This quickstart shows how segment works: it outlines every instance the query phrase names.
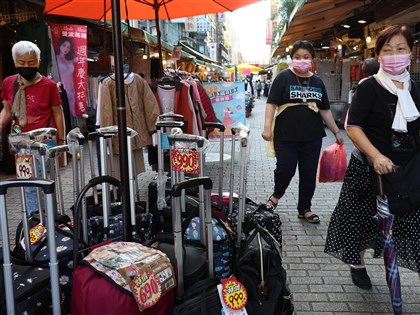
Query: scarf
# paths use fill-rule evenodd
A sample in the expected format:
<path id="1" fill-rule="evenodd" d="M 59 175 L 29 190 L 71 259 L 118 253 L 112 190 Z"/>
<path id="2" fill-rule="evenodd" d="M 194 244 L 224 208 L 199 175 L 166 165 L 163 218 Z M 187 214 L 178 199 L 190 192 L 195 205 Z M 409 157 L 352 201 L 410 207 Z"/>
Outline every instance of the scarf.
<path id="1" fill-rule="evenodd" d="M 14 96 L 13 103 L 11 111 L 13 116 L 19 118 L 19 125 L 26 126 L 27 122 L 27 113 L 26 94 L 25 89 L 30 86 L 37 82 L 41 76 L 38 72 L 32 80 L 23 83 L 22 78 L 20 75 L 17 76 L 18 88 Z"/>
<path id="2" fill-rule="evenodd" d="M 301 105 L 308 106 L 308 108 L 312 110 L 317 114 L 319 110 L 315 102 L 307 102 L 305 103 L 289 103 L 283 104 L 277 107 L 275 114 L 273 118 L 272 127 L 272 134 L 274 134 L 276 118 L 286 109 L 289 107 L 297 106 Z M 273 138 L 272 140 L 268 142 L 267 155 L 269 157 L 276 157 L 275 152 Z"/>
<path id="3" fill-rule="evenodd" d="M 409 91 L 411 87 L 410 84 L 411 82 L 409 73 L 406 71 L 399 75 L 392 75 L 386 72 L 381 68 L 380 68 L 378 72 L 374 77 L 381 85 L 391 93 L 397 96 L 398 100 L 396 106 L 396 110 L 394 118 L 392 125 L 392 129 L 397 132 L 407 132 L 407 123 L 416 120 L 420 115 Z M 403 90 L 396 87 L 392 80 L 397 81 L 403 83 Z"/>

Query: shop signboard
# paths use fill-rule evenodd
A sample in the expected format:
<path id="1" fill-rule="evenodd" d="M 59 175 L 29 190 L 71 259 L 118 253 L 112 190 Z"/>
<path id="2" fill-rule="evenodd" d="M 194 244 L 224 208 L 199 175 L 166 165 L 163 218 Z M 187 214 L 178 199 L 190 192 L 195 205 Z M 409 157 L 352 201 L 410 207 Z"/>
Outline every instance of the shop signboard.
<path id="1" fill-rule="evenodd" d="M 246 124 L 245 109 L 245 87 L 243 82 L 204 82 L 203 85 L 211 100 L 212 104 L 217 120 L 222 123 L 226 127 L 225 134 L 227 135 L 231 135 L 231 127 L 236 127 L 239 123 Z M 215 131 L 209 135 L 212 136 L 217 136 L 217 132 Z"/>

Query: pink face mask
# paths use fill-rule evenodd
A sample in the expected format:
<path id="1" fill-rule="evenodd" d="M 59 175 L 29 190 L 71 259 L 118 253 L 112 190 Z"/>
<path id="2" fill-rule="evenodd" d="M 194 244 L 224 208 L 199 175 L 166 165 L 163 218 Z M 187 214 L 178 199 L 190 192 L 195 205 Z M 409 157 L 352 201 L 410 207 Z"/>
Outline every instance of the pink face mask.
<path id="1" fill-rule="evenodd" d="M 303 59 L 301 60 L 292 60 L 291 67 L 297 72 L 302 74 L 308 72 L 312 67 L 312 60 L 307 59 Z"/>
<path id="2" fill-rule="evenodd" d="M 392 75 L 397 75 L 403 73 L 410 64 L 411 60 L 411 54 L 400 54 L 398 55 L 388 55 L 382 56 L 379 58 L 380 64 L 380 66 L 383 70 Z"/>

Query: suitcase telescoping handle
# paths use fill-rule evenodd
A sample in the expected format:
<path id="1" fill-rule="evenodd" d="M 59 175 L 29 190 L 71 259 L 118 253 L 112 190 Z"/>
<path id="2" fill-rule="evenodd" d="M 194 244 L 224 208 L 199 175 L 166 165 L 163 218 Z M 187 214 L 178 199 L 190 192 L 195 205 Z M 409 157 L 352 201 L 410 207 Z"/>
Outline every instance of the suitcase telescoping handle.
<path id="1" fill-rule="evenodd" d="M 81 213 L 82 207 L 81 207 L 83 199 L 86 194 L 90 189 L 95 187 L 100 184 L 107 183 L 112 185 L 120 190 L 122 189 L 121 184 L 119 180 L 113 177 L 109 176 L 99 176 L 90 180 L 86 186 L 82 189 L 80 193 L 77 197 L 74 207 L 74 234 L 75 236 L 73 242 L 73 264 L 75 269 L 78 263 L 79 249 L 80 225 L 81 221 L 83 224 L 83 238 L 87 244 L 87 217 L 86 213 Z M 123 230 L 124 240 L 128 240 L 128 222 L 130 222 L 129 217 L 128 219 L 123 212 Z M 107 225 L 104 229 L 104 235 L 108 237 L 109 228 Z M 126 201 L 123 198 L 124 194 L 121 194 L 121 202 L 122 204 Z M 105 216 L 104 218 L 104 224 L 105 222 Z"/>
<path id="2" fill-rule="evenodd" d="M 66 137 L 68 143 L 73 142 L 78 142 L 79 145 L 83 145 L 85 140 L 85 136 L 81 133 L 79 128 L 77 127 L 69 131 Z"/>
<path id="3" fill-rule="evenodd" d="M 182 193 L 185 189 L 203 186 L 206 192 L 206 205 L 204 210 L 205 214 L 204 216 L 205 223 L 201 222 L 201 227 L 205 226 L 206 231 L 205 240 L 208 258 L 209 276 L 213 277 L 214 273 L 213 254 L 213 242 L 212 213 L 210 197 L 210 193 L 213 185 L 211 179 L 208 177 L 199 177 L 186 180 L 173 185 L 171 193 L 174 206 L 172 210 L 174 238 L 174 244 L 176 263 L 176 268 L 178 282 L 177 291 L 177 297 L 182 298 L 184 291 L 183 269 L 184 265 L 183 258 L 183 234 L 181 218 L 181 204 L 182 199 L 181 197 Z"/>
<path id="4" fill-rule="evenodd" d="M 205 122 L 204 125 L 205 129 L 208 131 L 209 128 L 213 128 L 217 129 L 221 132 L 223 132 L 225 131 L 225 127 L 222 123 L 212 122 Z"/>
<path id="5" fill-rule="evenodd" d="M 55 185 L 54 181 L 36 178 L 30 179 L 11 179 L 0 182 L 0 219 L 2 240 L 3 252 L 3 264 L 6 298 L 7 314 L 14 315 L 15 313 L 14 297 L 13 282 L 12 265 L 10 257 L 10 252 L 7 217 L 6 202 L 5 196 L 7 192 L 8 188 L 17 187 L 40 187 L 45 193 L 47 217 L 47 230 L 48 246 L 50 261 L 49 265 L 50 269 L 51 290 L 52 298 L 53 314 L 61 315 L 60 304 L 60 300 L 59 277 L 55 235 L 55 201 L 54 199 Z"/>
<path id="6" fill-rule="evenodd" d="M 205 129 L 207 133 L 206 138 L 208 137 L 208 133 L 210 128 L 213 128 L 219 130 L 220 136 L 220 143 L 219 161 L 218 170 L 219 175 L 218 196 L 218 209 L 223 209 L 222 204 L 223 189 L 224 169 L 224 137 L 225 127 L 222 123 L 212 122 L 205 122 L 204 125 Z"/>

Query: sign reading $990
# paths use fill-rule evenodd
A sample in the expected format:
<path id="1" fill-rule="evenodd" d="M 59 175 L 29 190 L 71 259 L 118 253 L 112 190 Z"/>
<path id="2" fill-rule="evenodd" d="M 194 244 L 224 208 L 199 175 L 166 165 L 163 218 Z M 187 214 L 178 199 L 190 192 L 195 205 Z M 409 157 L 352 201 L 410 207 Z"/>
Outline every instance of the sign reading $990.
<path id="1" fill-rule="evenodd" d="M 193 174 L 200 174 L 200 163 L 199 152 L 189 148 L 183 148 L 171 150 L 171 155 L 172 167 L 173 171 Z"/>

